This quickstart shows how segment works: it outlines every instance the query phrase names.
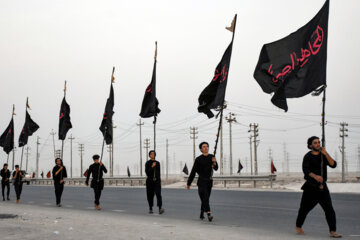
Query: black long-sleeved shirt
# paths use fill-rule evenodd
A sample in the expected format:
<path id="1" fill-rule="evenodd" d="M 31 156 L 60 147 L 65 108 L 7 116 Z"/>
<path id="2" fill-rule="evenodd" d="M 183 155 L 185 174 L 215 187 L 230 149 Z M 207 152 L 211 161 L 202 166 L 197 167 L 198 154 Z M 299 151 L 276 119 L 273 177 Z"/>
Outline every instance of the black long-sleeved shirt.
<path id="1" fill-rule="evenodd" d="M 91 165 L 90 164 L 88 171 L 87 180 L 86 178 L 86 183 L 90 182 L 89 181 L 90 176 L 92 173 L 92 176 L 93 180 L 97 181 L 99 175 L 99 180 L 102 180 L 103 178 L 103 173 L 107 173 L 107 170 L 104 164 L 101 167 L 99 172 L 100 163 L 96 164 L 95 163 Z M 99 174 L 100 171 L 100 176 Z"/>
<path id="2" fill-rule="evenodd" d="M 217 171 L 218 170 L 218 166 L 217 161 L 214 165 L 214 168 L 213 165 L 212 158 L 215 156 L 211 154 L 206 155 L 208 156 L 202 155 L 201 155 L 196 158 L 190 174 L 188 180 L 187 185 L 190 186 L 194 178 L 196 173 L 199 175 L 199 179 L 206 180 L 211 180 L 213 170 Z"/>
<path id="3" fill-rule="evenodd" d="M 11 175 L 9 170 L 7 169 L 5 173 L 5 169 L 3 169 L 5 168 L 1 169 L 0 174 L 2 178 L 2 179 L 1 181 L 5 183 L 5 179 L 6 180 L 7 180 L 6 182 L 9 182 L 9 179 Z"/>
<path id="4" fill-rule="evenodd" d="M 153 181 L 154 177 L 155 178 L 155 182 L 161 181 L 160 163 L 159 161 L 153 160 L 148 160 L 145 164 L 145 172 L 147 176 L 147 181 Z M 155 167 L 152 167 L 152 165 L 155 161 L 156 165 Z"/>
<path id="5" fill-rule="evenodd" d="M 56 173 L 59 170 L 60 166 L 56 165 L 55 165 L 52 171 L 53 178 L 54 182 L 59 184 L 61 183 L 59 182 L 65 178 L 67 178 L 67 173 L 66 168 L 64 165 L 63 168 L 58 174 L 57 176 Z"/>
<path id="6" fill-rule="evenodd" d="M 337 166 L 337 162 L 335 160 L 333 166 L 331 166 L 326 158 L 326 156 L 321 153 L 317 155 L 312 154 L 311 150 L 305 156 L 304 155 L 302 167 L 304 175 L 304 179 L 314 184 L 317 184 L 317 181 L 308 174 L 313 173 L 317 175 L 321 175 L 321 154 L 323 157 L 323 175 L 322 175 L 324 184 L 327 180 L 327 166 L 334 168 Z"/>
<path id="7" fill-rule="evenodd" d="M 22 171 L 20 171 L 16 174 L 16 171 L 14 171 L 12 176 L 14 181 L 16 181 L 14 182 L 18 184 L 21 183 L 22 180 L 24 176 L 23 175 Z M 16 175 L 16 178 L 14 178 L 15 176 Z"/>

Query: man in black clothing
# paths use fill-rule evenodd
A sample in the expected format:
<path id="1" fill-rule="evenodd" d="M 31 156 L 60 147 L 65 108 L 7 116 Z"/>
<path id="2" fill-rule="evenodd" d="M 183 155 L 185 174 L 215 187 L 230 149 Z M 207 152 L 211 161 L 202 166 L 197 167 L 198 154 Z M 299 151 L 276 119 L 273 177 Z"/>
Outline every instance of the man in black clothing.
<path id="1" fill-rule="evenodd" d="M 150 160 L 147 161 L 145 165 L 145 170 L 147 177 L 146 182 L 147 198 L 149 206 L 149 213 L 152 214 L 153 212 L 153 205 L 154 195 L 156 195 L 157 201 L 157 205 L 159 208 L 159 214 L 163 214 L 164 213 L 164 209 L 162 207 L 161 185 L 160 166 L 160 162 L 159 162 L 155 160 L 156 153 L 153 149 L 149 153 Z"/>
<path id="2" fill-rule="evenodd" d="M 208 153 L 209 149 L 209 146 L 207 142 L 202 142 L 199 146 L 202 155 L 198 156 L 195 160 L 193 167 L 189 176 L 187 184 L 187 189 L 190 189 L 190 186 L 194 178 L 196 172 L 198 175 L 198 179 L 197 183 L 198 187 L 198 193 L 200 197 L 201 201 L 201 208 L 200 219 L 203 220 L 204 218 L 204 212 L 207 212 L 208 220 L 211 221 L 213 220 L 213 215 L 212 217 L 210 207 L 209 200 L 213 184 L 212 176 L 213 174 L 213 170 L 218 170 L 218 165 L 214 156 L 214 155 Z"/>
<path id="3" fill-rule="evenodd" d="M 19 165 L 15 165 L 15 171 L 13 173 L 13 182 L 16 194 L 17 199 L 16 202 L 17 203 L 19 204 L 20 202 L 20 196 L 22 191 L 22 187 L 23 183 L 22 180 L 24 176 L 22 172 L 19 168 Z"/>
<path id="4" fill-rule="evenodd" d="M 58 158 L 56 158 L 55 161 L 56 164 L 53 169 L 52 172 L 54 183 L 56 199 L 56 205 L 59 207 L 61 207 L 61 197 L 63 192 L 64 186 L 64 178 L 67 178 L 67 172 L 65 166 L 63 166 L 62 159 Z"/>
<path id="5" fill-rule="evenodd" d="M 101 195 L 101 191 L 103 190 L 104 184 L 103 173 L 107 173 L 107 170 L 101 161 L 99 162 L 100 155 L 95 155 L 93 156 L 94 164 L 90 165 L 88 170 L 88 174 L 85 183 L 88 187 L 90 175 L 92 174 L 91 188 L 93 188 L 95 196 L 95 209 L 100 210 L 101 210 L 100 204 L 99 200 Z"/>
<path id="6" fill-rule="evenodd" d="M 9 182 L 10 176 L 10 171 L 8 169 L 8 165 L 6 162 L 3 167 L 3 169 L 1 169 L 0 174 L 2 178 L 1 183 L 2 191 L 3 201 L 5 201 L 5 187 L 7 187 L 7 200 L 10 200 L 9 196 L 10 192 L 10 180 Z"/>
<path id="7" fill-rule="evenodd" d="M 44 172 L 42 170 L 41 175 L 41 177 L 44 178 Z"/>
<path id="8" fill-rule="evenodd" d="M 304 178 L 306 181 L 302 187 L 303 193 L 296 222 L 296 229 L 298 234 L 304 234 L 302 226 L 308 213 L 319 203 L 325 212 L 327 222 L 329 226 L 330 237 L 339 238 L 342 236 L 336 233 L 336 216 L 332 204 L 329 190 L 326 184 L 327 178 L 327 166 L 334 168 L 338 165 L 327 152 L 324 148 L 320 146 L 320 142 L 318 137 L 314 136 L 308 139 L 307 144 L 308 148 L 311 149 L 304 157 L 302 167 L 304 174 Z"/>

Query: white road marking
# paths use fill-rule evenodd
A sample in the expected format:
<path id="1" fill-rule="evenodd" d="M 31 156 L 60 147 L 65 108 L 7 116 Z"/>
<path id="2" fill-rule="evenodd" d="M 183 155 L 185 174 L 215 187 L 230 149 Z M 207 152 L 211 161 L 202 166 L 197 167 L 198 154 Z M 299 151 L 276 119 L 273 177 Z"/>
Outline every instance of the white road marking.
<path id="1" fill-rule="evenodd" d="M 111 211 L 118 212 L 125 212 L 125 210 L 113 210 Z"/>

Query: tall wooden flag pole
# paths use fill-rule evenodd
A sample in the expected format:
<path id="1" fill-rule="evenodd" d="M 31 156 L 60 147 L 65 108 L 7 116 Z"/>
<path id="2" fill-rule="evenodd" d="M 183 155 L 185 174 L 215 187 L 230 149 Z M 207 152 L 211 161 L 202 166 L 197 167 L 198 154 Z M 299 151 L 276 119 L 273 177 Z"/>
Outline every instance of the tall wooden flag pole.
<path id="1" fill-rule="evenodd" d="M 13 138 L 13 156 L 12 165 L 12 169 L 14 169 L 15 155 L 15 138 Z M 15 106 L 13 103 L 12 119 L 15 114 L 16 116 L 15 110 Z M 14 135 L 15 135 L 14 131 L 13 134 Z"/>
<path id="2" fill-rule="evenodd" d="M 154 119 L 153 123 L 154 127 L 154 150 L 156 153 L 156 129 L 157 115 L 156 111 L 157 109 L 157 105 L 155 100 L 153 105 L 154 109 Z M 155 43 L 155 48 L 154 63 L 155 65 L 153 66 L 156 66 L 157 58 L 157 40 Z M 154 89 L 154 96 L 156 99 L 156 89 Z M 154 71 L 156 75 L 155 68 L 154 70 Z"/>
<path id="3" fill-rule="evenodd" d="M 223 120 L 223 111 L 225 107 L 226 109 L 225 100 L 225 94 L 224 92 L 224 97 L 222 101 L 222 103 L 220 107 L 220 116 L 218 129 L 216 137 L 215 145 L 214 150 L 214 158 L 216 155 L 217 149 L 219 137 Z M 233 42 L 235 34 L 236 22 L 237 18 L 237 14 L 235 14 L 235 16 L 232 22 L 230 27 L 226 27 L 226 29 L 232 32 L 232 37 L 231 46 L 233 43 Z M 229 61 L 229 65 L 230 64 L 231 55 L 232 51 L 230 51 Z M 229 66 L 228 67 L 227 75 L 228 77 L 229 67 Z M 231 47 L 232 49 L 232 45 Z"/>

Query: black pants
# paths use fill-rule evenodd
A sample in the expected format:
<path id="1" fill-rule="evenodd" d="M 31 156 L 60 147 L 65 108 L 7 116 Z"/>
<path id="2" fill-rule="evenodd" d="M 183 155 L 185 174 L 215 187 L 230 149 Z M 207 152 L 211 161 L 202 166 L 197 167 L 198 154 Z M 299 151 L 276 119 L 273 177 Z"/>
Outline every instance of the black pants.
<path id="1" fill-rule="evenodd" d="M 61 203 L 61 198 L 63 191 L 64 188 L 64 184 L 56 183 L 54 183 L 55 190 L 56 202 L 57 205 Z"/>
<path id="2" fill-rule="evenodd" d="M 10 185 L 8 180 L 5 184 L 5 182 L 1 182 L 2 190 L 2 194 L 4 200 L 5 198 L 5 187 L 7 187 L 7 197 L 9 197 L 10 191 Z"/>
<path id="3" fill-rule="evenodd" d="M 16 194 L 17 201 L 18 200 L 20 200 L 20 197 L 22 190 L 23 183 L 22 182 L 20 183 L 16 183 L 15 181 L 14 186 Z"/>
<path id="4" fill-rule="evenodd" d="M 101 204 L 100 203 L 99 201 L 101 196 L 102 188 L 99 186 L 95 186 L 93 187 L 95 196 L 95 202 L 93 202 L 97 205 Z"/>
<path id="5" fill-rule="evenodd" d="M 301 228 L 303 224 L 308 213 L 319 203 L 322 208 L 323 208 L 329 228 L 330 231 L 336 231 L 336 217 L 335 212 L 333 208 L 331 199 L 329 191 L 327 189 L 323 191 L 309 190 L 304 190 L 301 201 L 297 219 L 296 222 L 296 226 Z"/>
<path id="6" fill-rule="evenodd" d="M 156 195 L 157 201 L 157 205 L 160 209 L 162 207 L 162 203 L 161 188 L 161 183 L 159 182 L 154 182 L 148 181 L 146 182 L 147 198 L 149 206 L 149 208 L 152 208 L 153 206 L 154 199 L 154 195 Z"/>
<path id="7" fill-rule="evenodd" d="M 201 178 L 198 182 L 198 193 L 201 200 L 201 211 L 206 212 L 210 212 L 210 208 L 209 201 L 213 184 L 212 180 L 201 180 Z"/>

